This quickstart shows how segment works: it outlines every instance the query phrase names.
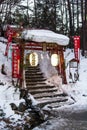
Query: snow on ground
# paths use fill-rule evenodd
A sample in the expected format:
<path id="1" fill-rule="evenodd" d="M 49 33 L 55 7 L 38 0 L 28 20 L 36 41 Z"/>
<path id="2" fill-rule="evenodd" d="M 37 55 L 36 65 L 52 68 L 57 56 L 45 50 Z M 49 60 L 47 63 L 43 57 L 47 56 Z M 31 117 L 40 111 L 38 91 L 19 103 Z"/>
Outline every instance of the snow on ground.
<path id="1" fill-rule="evenodd" d="M 11 80 L 12 82 L 11 73 L 11 59 L 9 55 L 8 60 L 4 55 L 6 45 L 1 42 L 0 43 L 0 109 L 3 109 L 3 111 L 6 115 L 4 116 L 8 118 L 8 117 L 13 116 L 15 120 L 20 119 L 20 116 L 14 114 L 14 110 L 13 112 L 10 105 L 10 103 L 14 103 L 13 102 L 17 105 L 22 101 L 19 99 L 19 92 L 18 88 L 16 91 L 16 89 L 13 85 L 12 87 L 12 83 Z M 1 74 L 1 68 L 2 64 L 5 64 L 6 71 L 7 75 L 5 75 Z"/>
<path id="2" fill-rule="evenodd" d="M 71 106 L 67 105 L 66 105 L 60 108 L 57 109 L 60 111 L 62 110 L 67 111 L 75 111 L 84 109 L 85 111 L 87 108 L 87 59 L 81 56 L 80 57 L 79 74 L 79 81 L 78 81 L 75 83 L 69 83 L 69 70 L 68 63 L 70 59 L 74 58 L 74 51 L 73 53 L 70 49 L 66 49 L 65 54 L 64 52 L 66 64 L 66 70 L 68 83 L 68 87 L 66 87 L 67 94 L 68 93 L 69 93 L 74 97 L 76 101 L 75 104 L 69 105 Z M 3 44 L 3 42 L 0 42 L 0 69 L 1 71 L 1 65 L 4 64 L 5 64 L 5 68 L 6 68 L 7 75 L 2 75 L 0 71 L 0 106 L 1 110 L 2 108 L 5 114 L 6 112 L 6 117 L 10 117 L 10 116 L 14 117 L 15 120 L 20 119 L 20 116 L 14 113 L 15 112 L 11 110 L 11 108 L 10 103 L 14 103 L 13 102 L 17 105 L 22 101 L 19 98 L 19 90 L 17 89 L 13 86 L 12 85 L 11 80 L 12 82 L 11 73 L 11 48 L 9 53 L 8 60 L 4 55 L 6 44 Z M 46 72 L 47 74 L 47 69 Z M 70 89 L 69 87 L 70 85 Z M 45 72 L 45 69 L 44 70 Z"/>
<path id="3" fill-rule="evenodd" d="M 86 68 L 87 64 L 87 59 L 83 57 L 80 55 L 80 59 L 79 70 L 79 80 L 77 82 L 73 84 L 73 82 L 71 85 L 72 87 L 71 91 L 74 96 L 76 100 L 76 103 L 73 105 L 75 105 L 79 108 L 81 108 L 82 105 L 82 110 L 84 106 L 87 107 L 87 66 Z M 71 50 L 67 49 L 65 53 L 67 53 L 65 55 L 67 63 L 68 63 L 68 61 L 72 59 L 73 57 L 74 59 L 74 54 Z M 69 76 L 69 67 L 67 67 L 66 70 L 68 82 L 70 81 Z M 68 56 L 66 55 L 69 54 Z"/>

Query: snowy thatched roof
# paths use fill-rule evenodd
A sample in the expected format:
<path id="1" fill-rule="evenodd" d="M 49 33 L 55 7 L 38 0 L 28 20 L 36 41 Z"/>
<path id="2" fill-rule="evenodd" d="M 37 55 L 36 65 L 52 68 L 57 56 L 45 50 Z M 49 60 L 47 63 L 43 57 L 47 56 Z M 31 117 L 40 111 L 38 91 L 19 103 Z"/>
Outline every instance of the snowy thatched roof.
<path id="1" fill-rule="evenodd" d="M 69 44 L 69 38 L 67 36 L 60 34 L 58 34 L 54 32 L 49 30 L 39 29 L 34 29 L 30 30 L 24 30 L 22 33 L 21 38 L 24 38 L 22 39 L 36 42 L 54 43 L 57 43 L 59 45 L 65 46 Z"/>

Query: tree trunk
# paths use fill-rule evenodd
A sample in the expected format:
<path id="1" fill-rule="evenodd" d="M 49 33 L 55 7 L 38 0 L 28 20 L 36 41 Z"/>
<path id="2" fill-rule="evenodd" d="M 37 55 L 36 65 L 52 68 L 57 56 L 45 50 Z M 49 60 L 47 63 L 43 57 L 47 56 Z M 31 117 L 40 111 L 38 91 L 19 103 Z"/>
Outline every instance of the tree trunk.
<path id="1" fill-rule="evenodd" d="M 69 17 L 70 30 L 70 36 L 73 36 L 73 31 L 72 20 L 72 16 L 71 7 L 70 0 L 67 0 L 68 5 Z"/>

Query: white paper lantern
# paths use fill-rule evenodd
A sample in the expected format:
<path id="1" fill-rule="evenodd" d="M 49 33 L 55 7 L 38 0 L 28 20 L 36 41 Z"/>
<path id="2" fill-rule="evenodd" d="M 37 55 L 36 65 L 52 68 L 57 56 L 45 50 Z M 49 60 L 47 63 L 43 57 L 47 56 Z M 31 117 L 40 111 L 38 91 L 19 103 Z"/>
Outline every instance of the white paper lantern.
<path id="1" fill-rule="evenodd" d="M 59 62 L 59 58 L 58 54 L 52 54 L 51 57 L 51 62 L 52 66 L 57 66 Z"/>
<path id="2" fill-rule="evenodd" d="M 34 52 L 32 52 L 29 57 L 30 65 L 33 66 L 37 66 L 38 64 L 38 54 Z"/>

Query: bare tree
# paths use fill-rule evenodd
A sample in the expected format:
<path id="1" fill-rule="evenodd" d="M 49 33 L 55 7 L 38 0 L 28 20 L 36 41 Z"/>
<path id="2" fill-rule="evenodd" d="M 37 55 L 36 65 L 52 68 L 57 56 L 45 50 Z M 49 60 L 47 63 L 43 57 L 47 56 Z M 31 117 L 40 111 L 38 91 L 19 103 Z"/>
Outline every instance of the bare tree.
<path id="1" fill-rule="evenodd" d="M 11 18 L 11 14 L 12 10 L 16 5 L 17 7 L 17 4 L 22 0 L 1 0 L 0 3 L 0 18 L 4 21 L 2 22 L 6 22 L 10 19 L 8 18 Z"/>
<path id="2" fill-rule="evenodd" d="M 70 36 L 74 35 L 73 34 L 73 29 L 72 20 L 72 16 L 71 5 L 71 1 L 69 0 L 67 0 L 68 5 L 69 17 L 70 30 Z"/>

